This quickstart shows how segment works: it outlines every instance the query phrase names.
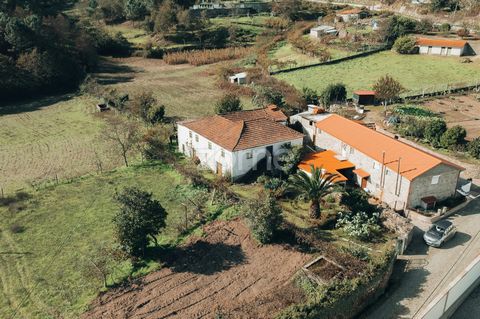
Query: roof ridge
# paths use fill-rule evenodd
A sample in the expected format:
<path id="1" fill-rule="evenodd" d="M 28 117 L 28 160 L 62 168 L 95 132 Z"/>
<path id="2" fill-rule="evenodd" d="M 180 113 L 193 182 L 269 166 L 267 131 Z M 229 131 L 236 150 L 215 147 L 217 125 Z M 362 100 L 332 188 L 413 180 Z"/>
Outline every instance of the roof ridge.
<path id="1" fill-rule="evenodd" d="M 235 150 L 235 149 L 239 143 L 241 139 L 241 137 L 244 131 L 245 127 L 245 121 L 243 120 L 241 120 L 233 123 L 238 123 L 241 125 L 240 129 L 240 133 L 239 133 L 236 141 L 232 149 Z"/>

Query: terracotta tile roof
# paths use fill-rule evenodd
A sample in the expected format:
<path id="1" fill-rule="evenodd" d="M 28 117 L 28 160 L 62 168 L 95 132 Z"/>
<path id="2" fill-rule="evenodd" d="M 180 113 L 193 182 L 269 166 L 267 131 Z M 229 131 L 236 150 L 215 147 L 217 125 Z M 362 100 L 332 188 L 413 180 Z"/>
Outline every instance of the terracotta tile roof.
<path id="1" fill-rule="evenodd" d="M 266 145 L 303 138 L 303 134 L 289 128 L 282 124 L 276 122 L 271 116 L 267 115 L 265 109 L 259 110 L 236 112 L 223 115 L 217 115 L 194 120 L 179 122 L 179 124 L 184 126 L 214 143 L 230 151 L 235 151 L 248 149 L 260 146 Z M 279 119 L 278 113 L 274 113 Z"/>
<path id="2" fill-rule="evenodd" d="M 352 172 L 359 176 L 363 178 L 368 178 L 370 175 L 370 173 L 369 173 L 364 170 L 359 168 L 359 169 L 352 170 L 354 171 Z"/>
<path id="3" fill-rule="evenodd" d="M 346 160 L 339 160 L 338 155 L 334 152 L 330 150 L 325 150 L 325 151 L 307 154 L 301 162 L 299 163 L 298 168 L 309 173 L 311 172 L 311 164 L 316 168 L 323 168 L 327 172 L 331 174 L 335 174 L 336 178 L 332 182 L 343 182 L 349 180 L 339 172 L 340 170 L 354 168 L 355 166 L 354 164 Z"/>
<path id="4" fill-rule="evenodd" d="M 444 47 L 446 47 L 463 48 L 468 42 L 464 40 L 442 39 L 420 38 L 418 38 L 416 44 L 420 46 Z"/>
<path id="5" fill-rule="evenodd" d="M 383 152 L 385 152 L 385 165 L 393 171 L 397 171 L 398 165 L 398 159 L 401 158 L 400 165 L 400 174 L 409 180 L 412 180 L 440 164 L 451 166 L 459 170 L 464 170 L 464 168 L 447 161 L 383 134 L 368 128 L 338 115 L 334 114 L 329 117 L 317 123 L 316 126 L 321 130 L 333 136 L 378 162 L 382 164 Z M 317 140 L 321 141 L 321 137 Z"/>
<path id="6" fill-rule="evenodd" d="M 241 121 L 241 120 L 245 121 L 262 118 L 271 119 L 280 122 L 285 121 L 289 118 L 276 106 L 274 105 L 270 105 L 265 108 L 235 112 L 230 113 L 222 115 L 223 117 L 233 121 Z"/>
<path id="7" fill-rule="evenodd" d="M 353 93 L 359 95 L 375 95 L 376 93 L 375 91 L 371 90 L 356 90 L 358 91 L 354 91 Z"/>

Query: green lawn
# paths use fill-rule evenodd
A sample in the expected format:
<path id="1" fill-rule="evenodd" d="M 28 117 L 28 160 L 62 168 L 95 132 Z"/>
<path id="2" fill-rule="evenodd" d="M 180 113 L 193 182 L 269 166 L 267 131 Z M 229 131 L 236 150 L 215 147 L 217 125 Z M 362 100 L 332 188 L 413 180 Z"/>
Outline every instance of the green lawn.
<path id="1" fill-rule="evenodd" d="M 448 83 L 471 82 L 480 79 L 480 60 L 470 63 L 460 63 L 461 59 L 453 57 L 440 57 L 416 55 L 400 55 L 391 51 L 387 51 L 337 64 L 315 67 L 288 73 L 278 74 L 277 78 L 284 80 L 298 88 L 307 87 L 320 91 L 330 83 L 342 82 L 346 84 L 349 95 L 356 89 L 370 89 L 380 76 L 389 74 L 397 79 L 408 90 L 432 89 Z"/>
<path id="2" fill-rule="evenodd" d="M 86 275 L 90 260 L 97 255 L 100 247 L 113 246 L 112 219 L 117 207 L 112 198 L 116 190 L 120 190 L 125 186 L 135 186 L 154 193 L 154 197 L 158 199 L 168 212 L 167 228 L 160 236 L 160 242 L 166 244 L 177 244 L 178 238 L 177 224 L 183 223 L 184 212 L 182 204 L 194 191 L 177 172 L 165 165 L 152 165 L 148 166 L 136 166 L 99 175 L 82 178 L 70 183 L 42 189 L 32 194 L 32 198 L 26 201 L 24 209 L 15 213 L 5 207 L 0 208 L 0 318 L 9 318 L 18 307 L 17 318 L 76 318 L 103 287 L 101 281 L 97 278 Z M 130 262 L 115 262 L 109 283 L 115 278 L 117 282 L 130 274 L 140 275 L 160 266 L 156 261 L 147 262 L 144 267 L 133 271 Z M 11 225 L 19 225 L 26 229 L 20 233 L 11 232 Z M 20 305 L 27 293 L 29 297 Z"/>

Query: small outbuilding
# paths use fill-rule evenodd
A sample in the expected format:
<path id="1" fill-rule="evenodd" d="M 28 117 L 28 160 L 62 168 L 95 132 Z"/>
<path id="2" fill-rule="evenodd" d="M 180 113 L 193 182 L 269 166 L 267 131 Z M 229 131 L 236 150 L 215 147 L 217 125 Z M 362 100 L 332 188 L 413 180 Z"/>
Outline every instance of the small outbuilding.
<path id="1" fill-rule="evenodd" d="M 319 38 L 325 35 L 332 35 L 336 36 L 338 35 L 338 31 L 335 27 L 326 25 L 321 25 L 310 29 L 310 37 L 313 38 Z"/>
<path id="2" fill-rule="evenodd" d="M 472 49 L 468 42 L 464 40 L 446 39 L 418 38 L 416 44 L 418 46 L 420 54 L 432 55 L 449 56 L 462 56 L 468 54 L 474 54 Z"/>
<path id="3" fill-rule="evenodd" d="M 376 93 L 375 91 L 367 90 L 357 90 L 359 91 L 354 91 L 353 94 L 352 98 L 355 104 L 360 105 L 374 105 L 375 103 L 375 97 Z"/>
<path id="4" fill-rule="evenodd" d="M 363 19 L 368 17 L 369 13 L 366 9 L 362 8 L 354 8 L 352 9 L 345 9 L 338 12 L 337 11 L 336 18 L 336 22 L 349 22 L 355 20 Z"/>
<path id="5" fill-rule="evenodd" d="M 238 73 L 234 75 L 229 77 L 229 79 L 230 83 L 237 84 L 246 84 L 247 82 L 247 73 L 245 72 L 241 72 L 243 73 Z"/>

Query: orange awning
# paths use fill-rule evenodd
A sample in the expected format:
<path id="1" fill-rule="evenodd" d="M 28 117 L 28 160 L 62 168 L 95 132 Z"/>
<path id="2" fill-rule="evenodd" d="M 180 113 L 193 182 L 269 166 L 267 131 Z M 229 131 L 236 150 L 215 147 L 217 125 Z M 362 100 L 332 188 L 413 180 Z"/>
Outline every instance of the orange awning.
<path id="1" fill-rule="evenodd" d="M 359 176 L 363 178 L 367 178 L 371 175 L 370 174 L 362 169 L 357 169 L 353 170 L 353 172 L 354 173 Z"/>
<path id="2" fill-rule="evenodd" d="M 321 168 L 328 173 L 337 176 L 333 179 L 333 183 L 344 182 L 348 180 L 345 176 L 340 173 L 339 170 L 352 168 L 356 167 L 352 163 L 346 160 L 341 160 L 337 158 L 338 156 L 336 153 L 330 150 L 320 152 L 307 154 L 298 166 L 298 168 L 308 173 L 312 172 L 311 171 L 311 164 L 316 168 Z"/>

